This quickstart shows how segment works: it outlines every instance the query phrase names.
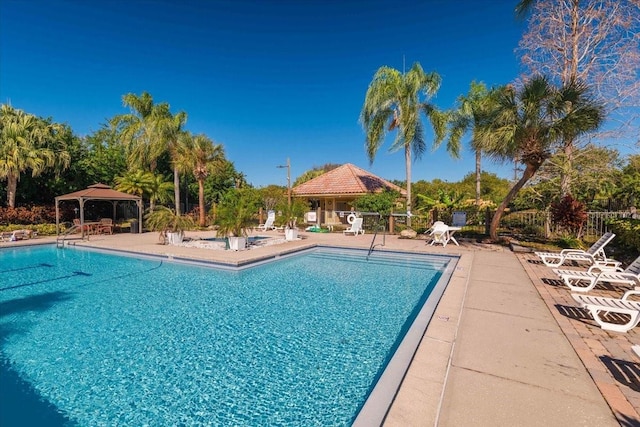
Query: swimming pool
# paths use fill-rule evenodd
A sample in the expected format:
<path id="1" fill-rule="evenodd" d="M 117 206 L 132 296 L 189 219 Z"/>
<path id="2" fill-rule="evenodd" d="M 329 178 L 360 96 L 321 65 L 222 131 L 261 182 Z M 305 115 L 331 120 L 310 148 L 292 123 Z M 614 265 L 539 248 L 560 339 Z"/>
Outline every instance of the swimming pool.
<path id="1" fill-rule="evenodd" d="M 0 250 L 0 272 L 1 394 L 3 425 L 35 417 L 55 425 L 351 425 L 416 317 L 423 316 L 422 307 L 436 304 L 428 298 L 434 288 L 446 286 L 440 279 L 450 273 L 456 259 L 375 251 L 367 261 L 366 251 L 320 248 L 237 272 L 172 263 L 160 258 L 139 259 L 79 249 L 44 247 Z M 28 410 L 13 401 L 26 399 Z"/>

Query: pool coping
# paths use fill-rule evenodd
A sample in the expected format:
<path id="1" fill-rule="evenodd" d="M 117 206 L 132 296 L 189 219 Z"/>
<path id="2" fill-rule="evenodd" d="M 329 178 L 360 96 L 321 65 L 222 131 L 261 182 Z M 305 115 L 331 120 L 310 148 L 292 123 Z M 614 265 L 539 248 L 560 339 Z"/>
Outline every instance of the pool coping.
<path id="1" fill-rule="evenodd" d="M 376 425 L 382 425 L 392 407 L 394 401 L 410 367 L 426 332 L 431 322 L 442 297 L 450 282 L 460 258 L 459 256 L 446 256 L 449 260 L 438 281 L 430 293 L 413 322 L 395 351 L 391 359 L 361 408 L 352 425 L 356 427 L 366 427 Z M 431 258 L 434 254 L 420 254 Z M 398 251 L 398 253 L 415 253 Z"/>

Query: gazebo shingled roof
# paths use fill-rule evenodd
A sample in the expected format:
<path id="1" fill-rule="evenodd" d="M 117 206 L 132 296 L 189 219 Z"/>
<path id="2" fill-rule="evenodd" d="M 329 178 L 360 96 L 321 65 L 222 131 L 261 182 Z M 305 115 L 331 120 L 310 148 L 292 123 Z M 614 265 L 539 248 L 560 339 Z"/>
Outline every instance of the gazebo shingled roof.
<path id="1" fill-rule="evenodd" d="M 109 186 L 101 183 L 97 183 L 82 190 L 55 197 L 56 221 L 56 228 L 58 231 L 59 219 L 59 201 L 77 200 L 80 206 L 80 214 L 81 230 L 84 238 L 84 227 L 81 227 L 84 222 L 84 202 L 91 200 L 98 200 L 115 202 L 122 201 L 135 201 L 138 208 L 139 233 L 142 229 L 142 197 L 114 190 Z M 114 217 L 115 215 L 115 203 L 114 205 Z"/>
<path id="2" fill-rule="evenodd" d="M 86 200 L 118 200 L 116 201 L 130 200 L 134 201 L 141 200 L 142 197 L 114 190 L 110 186 L 99 183 L 90 186 L 85 189 L 59 196 L 55 198 L 57 201 L 78 199 L 82 198 Z"/>

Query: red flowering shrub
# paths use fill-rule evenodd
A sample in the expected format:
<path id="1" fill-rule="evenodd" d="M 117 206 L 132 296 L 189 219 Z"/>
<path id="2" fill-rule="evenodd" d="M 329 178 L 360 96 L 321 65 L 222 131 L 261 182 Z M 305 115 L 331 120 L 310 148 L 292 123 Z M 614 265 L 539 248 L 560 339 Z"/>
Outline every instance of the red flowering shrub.
<path id="1" fill-rule="evenodd" d="M 552 203 L 550 210 L 552 221 L 557 224 L 563 229 L 577 235 L 581 234 L 581 230 L 587 219 L 587 215 L 586 206 L 581 202 L 574 199 L 571 195 L 567 195 L 559 201 Z"/>
<path id="2" fill-rule="evenodd" d="M 55 206 L 31 206 L 29 207 L 4 208 L 0 207 L 0 225 L 17 224 L 22 224 L 26 225 L 31 224 L 36 224 L 55 223 Z"/>

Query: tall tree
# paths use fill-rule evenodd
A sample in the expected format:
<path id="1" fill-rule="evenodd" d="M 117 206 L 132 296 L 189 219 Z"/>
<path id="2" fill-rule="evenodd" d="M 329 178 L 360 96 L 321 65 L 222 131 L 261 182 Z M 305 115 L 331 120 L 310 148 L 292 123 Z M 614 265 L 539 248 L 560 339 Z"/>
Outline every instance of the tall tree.
<path id="1" fill-rule="evenodd" d="M 15 207 L 17 184 L 21 174 L 30 169 L 34 177 L 39 175 L 48 169 L 60 170 L 68 167 L 70 159 L 69 153 L 63 147 L 59 148 L 62 141 L 64 129 L 60 125 L 40 119 L 35 116 L 16 109 L 4 103 L 0 108 L 0 179 L 7 181 L 7 203 L 9 207 Z"/>
<path id="2" fill-rule="evenodd" d="M 128 148 L 128 161 L 131 169 L 148 168 L 151 172 L 155 172 L 158 160 L 163 154 L 168 152 L 172 160 L 174 172 L 174 186 L 176 209 L 177 214 L 180 214 L 179 204 L 180 200 L 179 185 L 179 176 L 175 161 L 178 139 L 187 118 L 186 113 L 180 112 L 174 115 L 170 112 L 169 104 L 165 103 L 155 104 L 152 96 L 144 91 L 140 96 L 130 93 L 123 96 L 123 104 L 131 110 L 130 114 L 119 115 L 112 120 L 112 124 L 118 128 L 124 142 Z"/>
<path id="3" fill-rule="evenodd" d="M 480 205 L 481 185 L 481 162 L 482 152 L 477 142 L 476 131 L 482 124 L 482 122 L 487 116 L 487 112 L 491 107 L 492 96 L 483 82 L 472 81 L 470 87 L 468 94 L 459 96 L 457 100 L 457 106 L 451 115 L 450 120 L 449 144 L 455 152 L 460 152 L 460 142 L 463 135 L 470 131 L 472 133 L 471 140 L 471 146 L 475 153 L 475 195 L 476 205 Z"/>
<path id="4" fill-rule="evenodd" d="M 214 164 L 223 162 L 224 156 L 224 151 L 222 145 L 216 144 L 204 134 L 193 136 L 189 133 L 184 132 L 181 137 L 180 142 L 177 146 L 176 163 L 181 170 L 188 170 L 192 172 L 198 183 L 199 215 L 199 225 L 203 227 L 206 225 L 205 195 L 204 194 L 205 189 L 204 184 L 212 169 Z"/>
<path id="5" fill-rule="evenodd" d="M 435 72 L 425 73 L 420 64 L 416 62 L 409 71 L 404 73 L 385 65 L 377 70 L 367 90 L 360 118 L 366 135 L 365 149 L 372 164 L 376 154 L 383 143 L 387 132 L 397 129 L 396 137 L 389 150 L 394 151 L 404 148 L 405 157 L 407 197 L 407 213 L 411 212 L 412 203 L 411 184 L 411 174 L 412 154 L 418 160 L 426 149 L 424 126 L 421 119 L 421 112 L 429 119 L 435 135 L 434 147 L 445 138 L 447 118 L 446 114 L 427 101 L 439 90 L 441 77 Z M 452 147 L 448 147 L 453 154 Z M 410 226 L 410 217 L 407 222 Z"/>
<path id="6" fill-rule="evenodd" d="M 520 0 L 515 11 L 520 17 L 529 16 L 528 27 L 519 44 L 522 65 L 527 75 L 543 74 L 547 76 L 551 82 L 559 86 L 579 81 L 589 85 L 596 100 L 602 102 L 611 121 L 606 136 L 612 136 L 612 129 L 616 129 L 617 139 L 625 140 L 624 135 L 638 135 L 639 116 L 637 107 L 640 103 L 640 8 L 639 0 Z M 564 152 L 565 172 L 572 168 L 575 150 L 585 142 L 570 138 L 564 140 L 560 149 Z M 570 194 L 572 182 L 570 173 L 561 173 L 561 195 Z"/>
<path id="7" fill-rule="evenodd" d="M 558 146 L 568 139 L 573 139 L 598 129 L 604 119 L 604 106 L 590 98 L 586 85 L 576 82 L 572 82 L 559 88 L 551 84 L 545 77 L 536 76 L 517 91 L 511 86 L 505 88 L 496 96 L 496 105 L 488 120 L 478 132 L 478 142 L 485 153 L 498 160 L 507 161 L 517 158 L 525 165 L 522 177 L 516 182 L 497 209 L 490 226 L 490 235 L 493 240 L 498 240 L 497 231 L 498 225 L 504 211 L 526 182 L 530 180 Z"/>
<path id="8" fill-rule="evenodd" d="M 180 136 L 184 133 L 183 128 L 187 119 L 187 115 L 183 112 L 179 112 L 175 115 L 170 112 L 168 104 L 161 104 L 161 108 L 165 110 L 161 115 L 159 122 L 159 129 L 162 135 L 161 141 L 161 145 L 169 153 L 173 169 L 174 185 L 174 193 L 176 208 L 176 214 L 180 216 L 180 181 L 178 159 L 180 146 Z"/>
<path id="9" fill-rule="evenodd" d="M 149 177 L 148 182 L 147 192 L 150 202 L 150 212 L 154 211 L 156 202 L 165 203 L 172 201 L 172 193 L 175 185 L 169 181 L 166 181 L 164 176 L 161 174 L 148 173 Z"/>
<path id="10" fill-rule="evenodd" d="M 102 124 L 100 129 L 85 137 L 85 145 L 88 152 L 87 157 L 80 160 L 80 166 L 87 176 L 90 183 L 95 183 L 100 182 L 111 185 L 114 181 L 116 176 L 121 176 L 126 172 L 127 168 L 126 154 L 124 145 L 118 141 L 117 134 L 109 126 Z"/>
<path id="11" fill-rule="evenodd" d="M 134 171 L 130 171 L 123 175 L 115 178 L 115 182 L 116 184 L 115 189 L 129 194 L 133 194 L 142 197 L 148 194 L 152 185 L 153 174 L 139 169 Z"/>

